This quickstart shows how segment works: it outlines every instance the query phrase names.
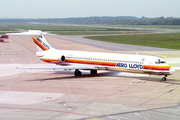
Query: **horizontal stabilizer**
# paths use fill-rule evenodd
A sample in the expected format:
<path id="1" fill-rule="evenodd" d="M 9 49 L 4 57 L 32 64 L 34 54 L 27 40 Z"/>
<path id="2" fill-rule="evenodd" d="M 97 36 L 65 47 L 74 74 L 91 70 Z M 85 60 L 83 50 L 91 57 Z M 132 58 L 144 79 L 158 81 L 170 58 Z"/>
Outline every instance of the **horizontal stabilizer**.
<path id="1" fill-rule="evenodd" d="M 40 35 L 47 34 L 47 32 L 43 32 L 40 30 L 28 30 L 27 32 L 15 33 L 6 33 L 6 35 L 16 35 L 14 36 L 21 35 Z"/>

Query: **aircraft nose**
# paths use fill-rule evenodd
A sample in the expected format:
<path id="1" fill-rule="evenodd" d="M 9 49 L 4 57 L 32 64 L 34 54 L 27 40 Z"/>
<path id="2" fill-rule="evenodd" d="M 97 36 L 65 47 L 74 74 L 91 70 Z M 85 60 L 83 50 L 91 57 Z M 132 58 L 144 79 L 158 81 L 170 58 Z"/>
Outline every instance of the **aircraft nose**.
<path id="1" fill-rule="evenodd" d="M 175 68 L 171 67 L 170 66 L 169 73 L 171 74 L 175 73 Z"/>

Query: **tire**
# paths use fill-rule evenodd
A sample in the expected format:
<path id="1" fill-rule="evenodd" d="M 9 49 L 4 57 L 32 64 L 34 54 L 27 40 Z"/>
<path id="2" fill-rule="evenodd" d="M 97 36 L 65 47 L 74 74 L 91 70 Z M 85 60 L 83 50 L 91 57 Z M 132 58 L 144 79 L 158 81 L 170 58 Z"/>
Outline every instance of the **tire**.
<path id="1" fill-rule="evenodd" d="M 90 73 L 93 75 L 97 74 L 97 70 L 90 70 Z"/>
<path id="2" fill-rule="evenodd" d="M 77 68 L 74 73 L 75 76 L 81 76 L 81 70 L 80 72 Z"/>
<path id="3" fill-rule="evenodd" d="M 162 77 L 162 81 L 166 81 L 166 77 Z"/>

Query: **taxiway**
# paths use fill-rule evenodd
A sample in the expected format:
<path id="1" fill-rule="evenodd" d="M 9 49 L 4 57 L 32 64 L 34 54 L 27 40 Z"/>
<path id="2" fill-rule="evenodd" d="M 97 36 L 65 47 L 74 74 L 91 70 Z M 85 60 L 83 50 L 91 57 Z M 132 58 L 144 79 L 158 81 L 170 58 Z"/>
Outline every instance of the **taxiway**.
<path id="1" fill-rule="evenodd" d="M 10 36 L 10 43 L 4 43 L 0 44 L 0 119 L 11 120 L 17 119 L 20 120 L 28 119 L 39 120 L 75 120 L 73 119 L 82 120 L 112 120 L 129 120 L 133 119 L 138 120 L 149 120 L 162 119 L 166 120 L 173 119 L 180 119 L 180 113 L 180 71 L 177 70 L 172 76 L 168 76 L 168 80 L 165 82 L 159 82 L 160 76 L 153 76 L 134 74 L 130 73 L 101 71 L 95 76 L 90 75 L 88 71 L 82 71 L 82 77 L 73 77 L 73 71 L 40 70 L 28 70 L 16 69 L 16 67 L 23 66 L 41 66 L 50 65 L 39 60 L 35 55 L 37 49 L 30 36 Z M 84 38 L 69 36 L 56 36 L 45 36 L 48 41 L 54 48 L 72 50 L 94 51 L 103 52 L 126 52 L 135 54 L 137 50 L 141 54 L 145 54 L 143 48 L 135 49 L 138 46 L 134 46 L 133 50 L 124 51 L 121 49 L 116 50 L 110 49 L 105 49 L 113 45 L 108 43 L 103 47 L 98 47 L 99 43 L 95 45 L 84 44 L 76 41 Z M 148 53 L 161 55 L 162 56 L 167 55 L 169 62 L 175 66 L 179 65 L 178 59 L 180 55 L 180 51 L 159 49 L 157 50 L 152 50 L 148 47 Z M 128 46 L 120 47 L 124 49 L 130 49 Z"/>

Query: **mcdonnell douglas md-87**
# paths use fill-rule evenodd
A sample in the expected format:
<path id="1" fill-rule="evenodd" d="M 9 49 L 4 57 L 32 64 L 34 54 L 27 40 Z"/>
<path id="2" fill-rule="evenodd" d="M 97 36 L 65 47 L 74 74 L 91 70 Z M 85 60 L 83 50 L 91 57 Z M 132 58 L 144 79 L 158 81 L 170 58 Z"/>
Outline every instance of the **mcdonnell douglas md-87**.
<path id="1" fill-rule="evenodd" d="M 159 81 L 166 81 L 166 77 L 174 73 L 175 69 L 169 65 L 164 60 L 160 58 L 155 56 L 141 55 L 118 54 L 108 53 L 94 52 L 78 51 L 62 50 L 58 50 L 49 45 L 44 36 L 42 31 L 36 30 L 29 30 L 28 32 L 18 33 L 12 33 L 7 35 L 31 35 L 31 36 L 39 51 L 40 52 L 36 52 L 36 56 L 40 57 L 41 60 L 45 62 L 52 63 L 53 63 L 59 66 L 47 67 L 32 67 L 28 69 L 56 69 L 75 70 L 74 73 L 75 76 L 81 76 L 81 71 L 79 70 L 90 70 L 91 75 L 92 74 L 97 74 L 97 70 L 109 70 L 128 72 L 144 74 L 157 75 L 161 75 L 162 77 L 163 78 Z"/>

